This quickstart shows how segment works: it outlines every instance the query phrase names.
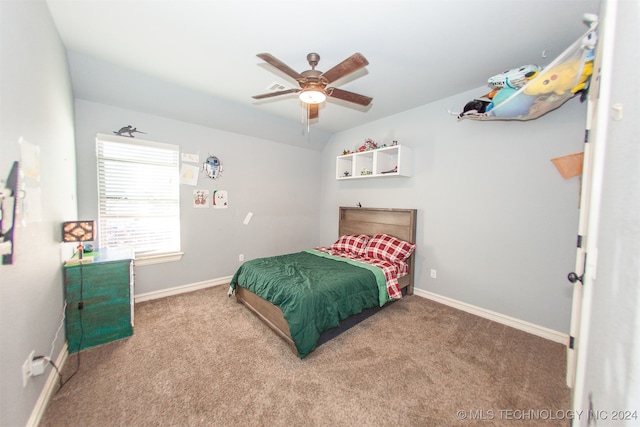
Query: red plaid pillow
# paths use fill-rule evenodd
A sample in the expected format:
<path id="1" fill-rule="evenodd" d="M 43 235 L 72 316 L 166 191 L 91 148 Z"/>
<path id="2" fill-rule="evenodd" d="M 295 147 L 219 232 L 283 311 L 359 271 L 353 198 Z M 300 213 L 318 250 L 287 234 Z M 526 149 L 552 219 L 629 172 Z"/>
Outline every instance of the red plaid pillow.
<path id="1" fill-rule="evenodd" d="M 366 246 L 370 236 L 364 235 L 351 235 L 347 234 L 340 237 L 330 248 L 341 251 L 351 252 L 359 256 L 364 256 Z"/>
<path id="2" fill-rule="evenodd" d="M 403 262 L 407 260 L 415 249 L 415 244 L 403 241 L 392 236 L 384 234 L 375 234 L 369 241 L 365 250 L 365 256 L 371 258 L 386 260 L 392 263 Z"/>

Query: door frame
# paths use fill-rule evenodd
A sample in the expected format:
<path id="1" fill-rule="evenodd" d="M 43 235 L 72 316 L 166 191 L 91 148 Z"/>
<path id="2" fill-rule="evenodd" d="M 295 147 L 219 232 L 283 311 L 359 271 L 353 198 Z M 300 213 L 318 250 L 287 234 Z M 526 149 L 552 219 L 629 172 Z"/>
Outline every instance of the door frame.
<path id="1" fill-rule="evenodd" d="M 573 398 L 574 410 L 582 393 L 585 375 L 584 368 L 592 303 L 592 287 L 596 276 L 598 252 L 597 241 L 605 155 L 609 117 L 608 108 L 610 104 L 611 82 L 615 33 L 615 24 L 618 0 L 607 0 L 600 9 L 598 41 L 587 110 L 587 118 L 580 207 L 579 230 L 579 243 L 577 250 L 575 272 L 582 279 L 574 284 L 570 332 L 570 344 L 567 348 L 567 368 L 566 379 L 567 385 L 573 389 Z"/>

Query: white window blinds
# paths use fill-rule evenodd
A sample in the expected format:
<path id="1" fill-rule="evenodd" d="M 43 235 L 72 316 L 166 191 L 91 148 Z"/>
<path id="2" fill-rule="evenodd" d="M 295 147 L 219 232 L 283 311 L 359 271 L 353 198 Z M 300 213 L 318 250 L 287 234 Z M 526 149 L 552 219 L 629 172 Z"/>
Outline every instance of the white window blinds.
<path id="1" fill-rule="evenodd" d="M 96 139 L 99 204 L 99 242 L 101 247 L 128 246 L 135 248 L 136 257 L 141 256 L 176 252 L 180 251 L 179 180 L 179 150 L 178 146 L 109 135 L 98 134 Z"/>

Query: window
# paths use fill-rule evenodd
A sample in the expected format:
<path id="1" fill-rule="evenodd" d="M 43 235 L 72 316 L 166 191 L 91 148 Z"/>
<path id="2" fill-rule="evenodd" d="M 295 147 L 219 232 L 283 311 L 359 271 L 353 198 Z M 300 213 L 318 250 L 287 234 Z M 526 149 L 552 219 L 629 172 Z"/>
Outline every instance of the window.
<path id="1" fill-rule="evenodd" d="M 179 259 L 180 253 L 179 180 L 179 153 L 178 146 L 109 135 L 98 134 L 96 140 L 99 210 L 98 232 L 100 247 L 129 246 L 134 248 L 137 260 L 153 258 L 159 261 Z"/>

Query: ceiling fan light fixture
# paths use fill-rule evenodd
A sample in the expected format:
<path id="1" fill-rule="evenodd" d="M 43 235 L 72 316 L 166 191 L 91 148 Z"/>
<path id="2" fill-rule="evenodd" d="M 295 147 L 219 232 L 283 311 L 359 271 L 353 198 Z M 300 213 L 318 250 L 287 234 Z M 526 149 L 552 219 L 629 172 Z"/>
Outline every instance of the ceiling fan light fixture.
<path id="1" fill-rule="evenodd" d="M 261 53 L 257 56 L 298 83 L 300 89 L 280 87 L 270 88 L 270 92 L 264 94 L 251 96 L 255 99 L 263 99 L 283 95 L 298 93 L 300 101 L 304 102 L 308 120 L 318 119 L 319 104 L 323 103 L 329 97 L 367 107 L 372 102 L 373 98 L 337 88 L 329 85 L 361 69 L 369 64 L 365 57 L 357 52 L 325 72 L 316 69 L 320 56 L 316 53 L 311 53 L 306 56 L 311 69 L 299 73 L 269 53 Z"/>
<path id="2" fill-rule="evenodd" d="M 300 93 L 299 98 L 302 102 L 309 104 L 320 104 L 326 100 L 326 95 L 323 91 L 315 89 L 310 89 L 308 90 L 304 90 Z"/>

